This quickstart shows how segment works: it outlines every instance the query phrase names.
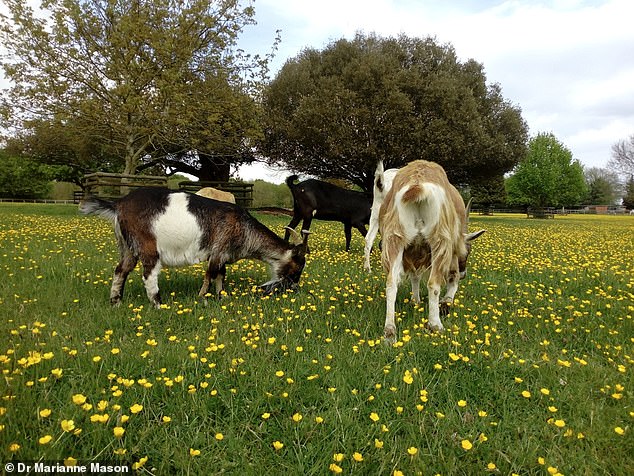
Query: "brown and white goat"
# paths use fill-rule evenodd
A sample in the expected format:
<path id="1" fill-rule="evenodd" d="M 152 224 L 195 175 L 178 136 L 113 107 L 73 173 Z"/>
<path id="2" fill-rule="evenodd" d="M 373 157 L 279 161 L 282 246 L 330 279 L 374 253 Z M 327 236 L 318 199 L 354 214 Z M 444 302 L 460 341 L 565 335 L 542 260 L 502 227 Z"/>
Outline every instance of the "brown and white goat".
<path id="1" fill-rule="evenodd" d="M 233 204 L 207 199 L 198 195 L 159 188 L 141 188 L 114 202 L 89 197 L 80 204 L 80 212 L 84 214 L 98 214 L 112 220 L 120 253 L 120 260 L 115 270 L 110 295 L 111 304 L 118 305 L 121 301 L 126 280 L 140 258 L 143 268 L 143 281 L 149 300 L 158 308 L 161 303 L 158 285 L 158 277 L 162 266 L 184 266 L 208 260 L 208 265 L 199 297 L 206 296 L 211 280 L 215 282 L 217 296 L 221 293 L 226 272 L 226 265 L 244 258 L 258 259 L 270 264 L 272 279 L 261 286 L 266 293 L 297 285 L 304 267 L 308 233 L 301 244 L 292 245 L 285 241 L 254 218 L 245 210 Z"/>
<path id="2" fill-rule="evenodd" d="M 440 317 L 440 307 L 439 296 L 442 284 L 446 284 L 446 293 L 442 301 L 443 307 L 452 302 L 458 287 L 459 280 L 466 275 L 466 264 L 472 241 L 482 234 L 484 230 L 467 233 L 467 211 L 460 195 L 454 186 L 450 184 L 442 167 L 436 163 L 419 160 L 410 163 L 398 171 L 380 209 L 379 224 L 383 244 L 382 253 L 382 265 L 387 274 L 386 293 L 386 316 L 384 332 L 387 342 L 394 342 L 396 337 L 395 314 L 395 304 L 401 273 L 410 277 L 414 302 L 420 302 L 419 288 L 422 275 L 429 271 L 427 286 L 429 310 L 428 327 L 437 331 L 444 330 Z"/>
<path id="3" fill-rule="evenodd" d="M 235 204 L 236 202 L 235 197 L 232 193 L 224 191 L 211 187 L 203 187 L 196 192 L 196 196 L 197 195 L 216 200 Z"/>

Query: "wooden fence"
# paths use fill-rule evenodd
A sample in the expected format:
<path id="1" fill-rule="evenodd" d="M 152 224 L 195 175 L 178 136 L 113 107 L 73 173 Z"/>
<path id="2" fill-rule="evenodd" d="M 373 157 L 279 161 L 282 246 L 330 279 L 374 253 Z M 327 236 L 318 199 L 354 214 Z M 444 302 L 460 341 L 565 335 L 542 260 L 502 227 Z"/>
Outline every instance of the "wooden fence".
<path id="1" fill-rule="evenodd" d="M 131 175 L 99 172 L 86 175 L 84 179 L 84 192 L 75 192 L 73 197 L 76 204 L 85 194 L 107 199 L 114 199 L 122 197 L 134 189 L 142 187 L 168 187 L 167 176 Z M 240 182 L 198 181 L 184 181 L 177 183 L 180 191 L 195 192 L 204 187 L 211 187 L 234 194 L 237 205 L 247 208 L 252 206 L 253 200 L 253 184 Z"/>
<path id="2" fill-rule="evenodd" d="M 86 194 L 108 199 L 119 198 L 127 194 L 135 188 L 146 187 L 167 187 L 167 177 L 161 176 L 135 175 L 98 172 L 85 175 L 84 180 L 84 193 Z"/>

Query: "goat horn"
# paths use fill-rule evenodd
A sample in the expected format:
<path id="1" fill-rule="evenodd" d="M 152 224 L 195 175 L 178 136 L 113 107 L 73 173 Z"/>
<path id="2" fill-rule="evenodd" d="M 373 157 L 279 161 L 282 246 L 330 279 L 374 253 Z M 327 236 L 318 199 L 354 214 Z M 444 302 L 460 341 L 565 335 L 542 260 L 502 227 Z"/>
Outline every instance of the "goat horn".
<path id="1" fill-rule="evenodd" d="M 292 240 L 294 244 L 297 244 L 303 241 L 301 237 L 297 232 L 296 230 L 288 226 L 286 226 L 285 229 L 287 229 L 290 233 L 292 237 Z"/>
<path id="2" fill-rule="evenodd" d="M 466 215 L 466 219 L 465 223 L 468 224 L 469 222 L 469 218 L 472 201 L 472 199 L 471 197 L 468 201 L 466 208 L 465 215 Z M 466 233 L 469 230 L 465 230 Z"/>

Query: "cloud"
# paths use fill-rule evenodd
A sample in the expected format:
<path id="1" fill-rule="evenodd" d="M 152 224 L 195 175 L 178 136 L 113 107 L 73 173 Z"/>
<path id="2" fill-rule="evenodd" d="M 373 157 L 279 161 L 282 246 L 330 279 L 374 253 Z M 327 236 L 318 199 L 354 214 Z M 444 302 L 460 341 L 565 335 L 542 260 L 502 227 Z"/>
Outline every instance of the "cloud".
<path id="1" fill-rule="evenodd" d="M 543 131 L 552 132 L 586 165 L 603 167 L 609 158 L 611 145 L 634 132 L 634 66 L 629 59 L 634 48 L 634 30 L 631 26 L 634 6 L 629 0 L 547 0 L 469 1 L 436 2 L 411 0 L 324 0 L 320 2 L 303 2 L 291 0 L 259 0 L 255 3 L 259 32 L 282 28 L 282 42 L 274 70 L 307 47 L 322 49 L 331 41 L 344 37 L 351 38 L 358 30 L 392 37 L 401 33 L 414 37 L 434 36 L 440 43 L 452 43 L 461 60 L 474 59 L 483 64 L 489 82 L 500 83 L 505 97 L 522 109 L 532 134 Z"/>

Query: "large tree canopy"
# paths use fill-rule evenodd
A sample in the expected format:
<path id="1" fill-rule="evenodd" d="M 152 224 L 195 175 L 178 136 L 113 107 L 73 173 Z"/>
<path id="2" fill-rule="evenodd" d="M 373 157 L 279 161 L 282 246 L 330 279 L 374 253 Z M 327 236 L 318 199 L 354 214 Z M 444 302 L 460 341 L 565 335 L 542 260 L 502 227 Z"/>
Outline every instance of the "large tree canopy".
<path id="1" fill-rule="evenodd" d="M 354 40 L 334 41 L 322 51 L 308 49 L 287 62 L 264 93 L 265 137 L 259 151 L 272 161 L 297 171 L 326 178 L 343 178 L 370 190 L 377 161 L 383 160 L 387 167 L 397 167 L 415 159 L 427 159 L 443 165 L 454 183 L 467 183 L 502 175 L 513 167 L 525 153 L 527 129 L 520 110 L 503 98 L 498 84 L 487 85 L 482 65 L 472 60 L 461 63 L 450 45 L 440 45 L 432 38 L 414 39 L 403 36 L 385 39 L 375 36 L 358 34 Z"/>
<path id="2" fill-rule="evenodd" d="M 213 174 L 214 167 L 228 170 L 228 164 L 251 161 L 251 142 L 260 135 L 256 97 L 264 81 L 269 58 L 243 56 L 236 48 L 237 39 L 244 26 L 253 23 L 254 9 L 250 6 L 243 8 L 237 0 L 47 0 L 34 12 L 28 0 L 4 0 L 10 15 L 0 17 L 0 39 L 8 52 L 2 61 L 5 74 L 14 84 L 3 94 L 2 107 L 5 119 L 11 119 L 15 138 L 33 156 L 53 162 L 65 161 L 81 168 L 91 169 L 95 162 L 130 173 L 161 160 L 174 168 L 199 176 Z M 58 144 L 47 142 L 45 138 L 54 138 Z"/>
<path id="3" fill-rule="evenodd" d="M 579 205 L 586 196 L 587 190 L 583 172 L 583 168 L 577 160 L 573 160 L 572 153 L 550 133 L 540 133 L 530 140 L 527 154 L 518 165 L 514 173 L 506 182 L 508 200 L 511 205 L 523 205 L 535 207 L 558 206 L 570 206 Z"/>

